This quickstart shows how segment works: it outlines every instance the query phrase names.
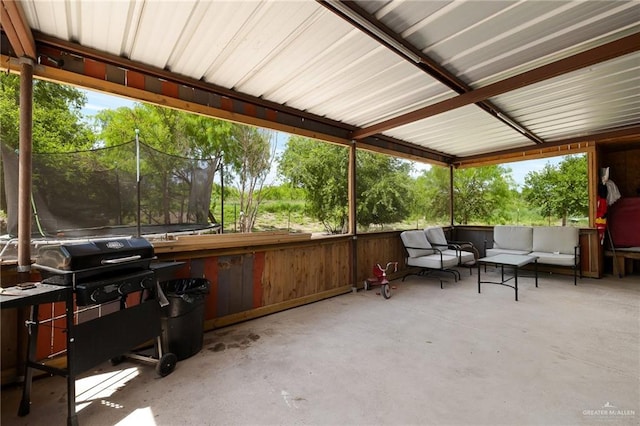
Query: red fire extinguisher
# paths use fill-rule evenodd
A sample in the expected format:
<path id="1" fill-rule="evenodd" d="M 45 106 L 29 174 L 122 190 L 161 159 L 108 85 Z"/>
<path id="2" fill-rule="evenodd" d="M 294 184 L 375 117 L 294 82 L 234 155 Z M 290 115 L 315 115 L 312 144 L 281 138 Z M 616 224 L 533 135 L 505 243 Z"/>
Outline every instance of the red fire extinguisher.
<path id="1" fill-rule="evenodd" d="M 607 211 L 608 207 L 607 202 L 607 188 L 605 184 L 601 183 L 598 187 L 597 204 L 595 224 L 599 237 L 601 246 L 604 242 L 604 238 L 607 225 Z"/>

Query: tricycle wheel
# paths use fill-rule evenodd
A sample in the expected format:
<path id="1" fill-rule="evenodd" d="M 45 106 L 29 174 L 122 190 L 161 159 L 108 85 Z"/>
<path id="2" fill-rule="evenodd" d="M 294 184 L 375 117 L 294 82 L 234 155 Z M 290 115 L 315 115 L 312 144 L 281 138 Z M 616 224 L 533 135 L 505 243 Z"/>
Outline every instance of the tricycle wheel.
<path id="1" fill-rule="evenodd" d="M 369 284 L 368 280 L 365 280 L 364 283 L 364 290 L 367 291 L 369 290 Z"/>
<path id="2" fill-rule="evenodd" d="M 390 287 L 389 284 L 383 284 L 382 287 L 381 291 L 383 296 L 385 299 L 389 299 L 391 295 L 390 291 Z"/>
<path id="3" fill-rule="evenodd" d="M 156 366 L 156 372 L 159 376 L 164 377 L 171 373 L 174 369 L 176 365 L 177 361 L 177 356 L 172 353 L 166 353 L 161 357 Z"/>

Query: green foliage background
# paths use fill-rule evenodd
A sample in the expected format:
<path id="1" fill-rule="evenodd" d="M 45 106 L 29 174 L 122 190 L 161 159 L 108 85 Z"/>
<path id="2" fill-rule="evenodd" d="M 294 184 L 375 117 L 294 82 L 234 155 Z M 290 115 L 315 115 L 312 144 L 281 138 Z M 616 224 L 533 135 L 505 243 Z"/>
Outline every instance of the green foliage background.
<path id="1" fill-rule="evenodd" d="M 90 125 L 82 120 L 81 110 L 86 102 L 86 96 L 78 90 L 72 87 L 40 80 L 34 80 L 33 91 L 33 121 L 32 136 L 34 152 L 50 152 L 71 151 L 90 148 L 95 140 L 95 136 Z M 19 143 L 19 76 L 14 74 L 0 73 L 0 141 L 16 149 Z"/>

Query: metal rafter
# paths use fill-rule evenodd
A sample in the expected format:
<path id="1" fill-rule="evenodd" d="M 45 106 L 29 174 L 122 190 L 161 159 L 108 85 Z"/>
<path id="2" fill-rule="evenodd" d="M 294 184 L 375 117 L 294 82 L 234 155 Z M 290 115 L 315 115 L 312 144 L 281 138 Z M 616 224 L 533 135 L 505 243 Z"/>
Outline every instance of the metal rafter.
<path id="1" fill-rule="evenodd" d="M 451 73 L 430 57 L 409 43 L 353 1 L 327 0 L 316 0 L 322 5 L 352 25 L 356 27 L 414 65 L 458 94 L 462 94 L 474 91 L 471 87 Z M 523 125 L 501 110 L 490 101 L 484 99 L 474 103 L 480 108 L 505 124 L 521 133 L 530 140 L 538 144 L 544 143 L 544 141 Z"/>
<path id="2" fill-rule="evenodd" d="M 370 136 L 394 128 L 446 112 L 524 87 L 564 74 L 632 53 L 640 50 L 640 32 L 591 49 L 514 76 L 440 102 L 382 122 L 354 132 L 352 138 L 358 139 Z"/>

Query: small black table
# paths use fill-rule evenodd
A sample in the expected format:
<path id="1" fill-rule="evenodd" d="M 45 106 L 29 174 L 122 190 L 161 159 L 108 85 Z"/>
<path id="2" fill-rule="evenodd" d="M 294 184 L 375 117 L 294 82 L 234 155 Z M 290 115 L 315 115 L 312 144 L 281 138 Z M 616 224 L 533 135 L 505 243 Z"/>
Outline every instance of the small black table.
<path id="1" fill-rule="evenodd" d="M 78 424 L 75 415 L 75 378 L 69 374 L 69 368 L 55 368 L 36 361 L 36 354 L 38 334 L 38 314 L 40 305 L 64 301 L 67 333 L 67 359 L 73 358 L 75 347 L 69 340 L 73 343 L 72 333 L 69 329 L 69 324 L 73 324 L 73 296 L 72 287 L 54 285 L 36 282 L 33 288 L 23 289 L 19 286 L 3 288 L 0 294 L 0 309 L 31 307 L 30 317 L 26 324 L 28 331 L 26 369 L 22 397 L 18 412 L 18 416 L 26 416 L 30 410 L 30 399 L 32 380 L 35 368 L 49 373 L 67 377 L 67 386 L 68 402 L 68 424 Z"/>
<path id="2" fill-rule="evenodd" d="M 515 300 L 518 301 L 518 269 L 529 264 L 534 263 L 535 286 L 538 287 L 538 277 L 537 256 L 504 254 L 500 254 L 494 256 L 482 258 L 477 260 L 478 270 L 478 293 L 481 293 L 481 283 L 486 283 L 503 285 L 509 287 L 514 288 L 515 292 Z M 501 282 L 493 281 L 481 281 L 481 270 L 480 265 L 493 264 L 501 267 Z M 504 267 L 507 266 L 511 266 L 514 270 L 514 276 L 508 277 L 505 280 Z M 512 279 L 514 279 L 514 286 L 506 283 Z"/>

